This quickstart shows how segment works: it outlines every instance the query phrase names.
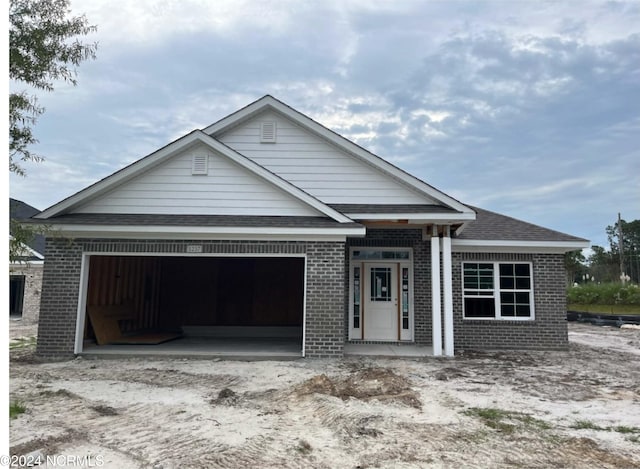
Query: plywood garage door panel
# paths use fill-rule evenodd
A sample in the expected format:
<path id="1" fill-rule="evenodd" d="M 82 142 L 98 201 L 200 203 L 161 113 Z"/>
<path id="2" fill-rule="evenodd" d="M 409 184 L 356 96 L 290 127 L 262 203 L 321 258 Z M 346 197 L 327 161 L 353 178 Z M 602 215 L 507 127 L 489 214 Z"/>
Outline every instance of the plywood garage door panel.
<path id="1" fill-rule="evenodd" d="M 302 327 L 304 302 L 304 259 L 291 257 L 241 257 L 235 258 L 219 257 L 92 256 L 90 263 L 89 282 L 87 294 L 87 308 L 121 306 L 126 303 L 132 306 L 133 316 L 118 320 L 123 334 L 144 330 L 178 330 L 184 326 Z M 92 337 L 88 330 L 84 337 Z"/>
<path id="2" fill-rule="evenodd" d="M 304 260 L 300 258 L 277 258 L 267 257 L 245 258 L 173 258 L 162 258 L 162 270 L 160 312 L 163 323 L 178 323 L 183 326 L 302 326 L 304 275 Z"/>
<path id="3" fill-rule="evenodd" d="M 160 269 L 159 259 L 155 257 L 135 256 L 91 256 L 87 294 L 87 307 L 118 306 L 129 303 L 136 316 L 129 320 L 119 321 L 123 332 L 145 329 L 153 329 L 159 327 L 158 308 Z"/>

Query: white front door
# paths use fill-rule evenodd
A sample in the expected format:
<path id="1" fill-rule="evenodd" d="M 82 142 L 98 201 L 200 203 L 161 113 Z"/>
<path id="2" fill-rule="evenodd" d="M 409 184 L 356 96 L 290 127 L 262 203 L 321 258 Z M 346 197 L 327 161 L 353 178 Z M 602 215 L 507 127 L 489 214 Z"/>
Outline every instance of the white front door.
<path id="1" fill-rule="evenodd" d="M 364 293 L 363 297 L 364 329 L 364 340 L 373 340 L 394 341 L 398 340 L 398 323 L 399 319 L 398 310 L 398 265 L 394 263 L 364 263 Z"/>

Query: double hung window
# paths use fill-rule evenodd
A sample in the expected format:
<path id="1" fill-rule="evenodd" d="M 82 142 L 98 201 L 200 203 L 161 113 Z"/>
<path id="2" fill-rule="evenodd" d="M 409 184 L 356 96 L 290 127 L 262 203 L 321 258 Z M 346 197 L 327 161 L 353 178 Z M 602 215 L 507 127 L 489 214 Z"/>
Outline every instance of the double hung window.
<path id="1" fill-rule="evenodd" d="M 486 262 L 463 262 L 463 297 L 464 317 L 468 319 L 534 319 L 532 273 L 532 265 L 528 263 Z"/>

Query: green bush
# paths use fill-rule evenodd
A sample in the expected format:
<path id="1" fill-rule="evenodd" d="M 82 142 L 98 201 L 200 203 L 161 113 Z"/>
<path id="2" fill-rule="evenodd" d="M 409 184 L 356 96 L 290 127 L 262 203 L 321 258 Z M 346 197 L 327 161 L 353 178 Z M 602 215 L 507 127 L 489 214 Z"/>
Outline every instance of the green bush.
<path id="1" fill-rule="evenodd" d="M 640 305 L 640 287 L 634 284 L 608 283 L 599 284 L 593 283 L 588 283 L 575 286 L 569 288 L 567 294 L 567 300 L 570 303 L 583 304 L 607 304 Z"/>

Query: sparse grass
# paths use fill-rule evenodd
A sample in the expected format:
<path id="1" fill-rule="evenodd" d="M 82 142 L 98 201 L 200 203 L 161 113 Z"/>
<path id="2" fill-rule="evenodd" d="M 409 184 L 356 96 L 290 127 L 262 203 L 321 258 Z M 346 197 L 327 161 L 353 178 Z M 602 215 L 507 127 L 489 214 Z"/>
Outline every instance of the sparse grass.
<path id="1" fill-rule="evenodd" d="M 624 434 L 640 434 L 640 427 L 624 426 L 623 425 L 617 426 L 613 426 L 603 427 L 596 424 L 588 420 L 577 420 L 569 427 L 575 429 L 589 429 L 599 431 L 612 431 Z"/>
<path id="2" fill-rule="evenodd" d="M 607 429 L 596 424 L 588 420 L 576 420 L 570 427 L 570 428 L 577 429 L 588 429 L 602 431 L 608 430 Z"/>
<path id="3" fill-rule="evenodd" d="M 55 391 L 48 389 L 39 392 L 40 396 L 49 398 L 52 397 L 64 397 L 68 398 L 77 399 L 81 397 L 65 389 L 59 389 Z"/>
<path id="4" fill-rule="evenodd" d="M 549 430 L 553 428 L 551 424 L 543 420 L 535 418 L 530 415 L 526 414 L 521 414 L 520 420 L 527 426 L 535 427 L 541 430 Z"/>
<path id="5" fill-rule="evenodd" d="M 519 426 L 521 426 L 529 429 L 548 430 L 552 428 L 550 424 L 544 420 L 538 419 L 528 414 L 510 411 L 494 408 L 484 408 L 472 407 L 462 412 L 465 415 L 479 418 L 487 426 L 505 434 L 511 434 L 517 430 Z"/>
<path id="6" fill-rule="evenodd" d="M 640 433 L 640 428 L 638 427 L 620 426 L 616 426 L 611 428 L 612 430 L 617 432 L 620 433 Z"/>
<path id="7" fill-rule="evenodd" d="M 14 401 L 10 403 L 9 412 L 10 419 L 14 419 L 15 418 L 19 415 L 26 412 L 27 408 L 20 402 L 18 401 Z"/>
<path id="8" fill-rule="evenodd" d="M 28 348 L 35 347 L 36 343 L 36 337 L 19 337 L 21 338 L 14 339 L 10 341 L 9 346 L 10 350 Z"/>

